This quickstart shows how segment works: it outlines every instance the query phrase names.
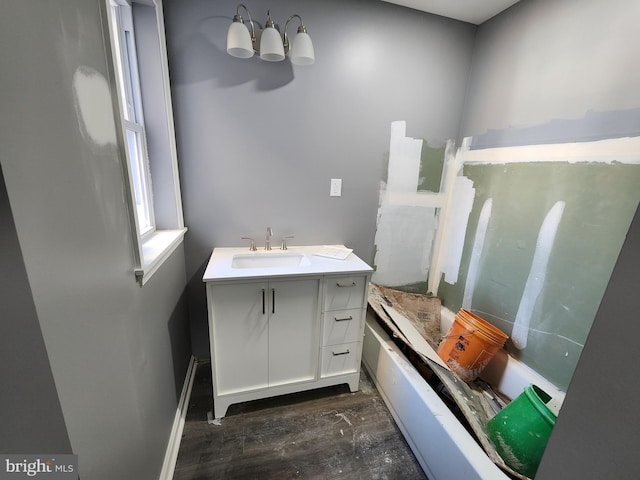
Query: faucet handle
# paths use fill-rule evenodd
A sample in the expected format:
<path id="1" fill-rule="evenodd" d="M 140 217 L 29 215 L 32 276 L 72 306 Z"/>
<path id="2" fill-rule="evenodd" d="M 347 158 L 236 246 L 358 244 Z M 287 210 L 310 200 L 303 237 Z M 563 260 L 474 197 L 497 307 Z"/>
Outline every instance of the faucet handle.
<path id="1" fill-rule="evenodd" d="M 290 239 L 295 237 L 292 235 L 290 236 L 286 236 L 283 238 L 281 246 L 281 250 L 286 250 L 288 249 L 287 244 L 287 239 Z"/>
<path id="2" fill-rule="evenodd" d="M 256 251 L 257 249 L 256 244 L 254 239 L 249 237 L 241 237 L 241 239 L 245 240 L 249 240 L 251 241 L 250 248 L 249 246 L 250 251 Z"/>

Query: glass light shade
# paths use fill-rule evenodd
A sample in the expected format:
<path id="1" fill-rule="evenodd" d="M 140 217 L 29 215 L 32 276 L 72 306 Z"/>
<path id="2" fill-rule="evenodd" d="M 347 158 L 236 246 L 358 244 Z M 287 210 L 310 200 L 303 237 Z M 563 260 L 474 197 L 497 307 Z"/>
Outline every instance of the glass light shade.
<path id="1" fill-rule="evenodd" d="M 274 27 L 267 27 L 262 31 L 260 43 L 260 58 L 267 61 L 284 61 L 285 55 L 283 43 L 279 33 Z"/>
<path id="2" fill-rule="evenodd" d="M 309 35 L 306 33 L 302 32 L 297 34 L 292 43 L 292 46 L 289 55 L 292 63 L 299 65 L 310 65 L 314 63 L 315 57 L 313 45 Z"/>
<path id="3" fill-rule="evenodd" d="M 244 23 L 234 21 L 229 28 L 227 38 L 227 53 L 238 58 L 249 58 L 253 56 L 254 52 L 250 34 L 248 29 Z"/>

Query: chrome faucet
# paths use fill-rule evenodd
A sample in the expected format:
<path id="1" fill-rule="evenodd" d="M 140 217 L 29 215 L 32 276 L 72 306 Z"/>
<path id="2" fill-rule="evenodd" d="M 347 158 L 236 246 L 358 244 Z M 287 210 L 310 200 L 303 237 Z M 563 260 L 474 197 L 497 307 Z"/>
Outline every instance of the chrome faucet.
<path id="1" fill-rule="evenodd" d="M 272 228 L 271 227 L 267 227 L 266 232 L 265 246 L 265 250 L 272 250 L 271 244 L 271 240 L 270 240 L 273 234 Z"/>

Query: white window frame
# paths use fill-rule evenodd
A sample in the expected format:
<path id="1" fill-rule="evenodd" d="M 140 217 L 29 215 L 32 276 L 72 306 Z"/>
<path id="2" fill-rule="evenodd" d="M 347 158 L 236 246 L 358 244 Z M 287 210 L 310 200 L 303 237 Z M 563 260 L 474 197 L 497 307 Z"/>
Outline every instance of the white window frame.
<path id="1" fill-rule="evenodd" d="M 112 24 L 112 37 L 115 47 L 113 52 L 116 65 L 117 82 L 122 109 L 122 121 L 125 131 L 125 141 L 131 185 L 133 190 L 136 209 L 135 222 L 137 231 L 143 240 L 153 234 L 156 228 L 153 206 L 152 188 L 142 102 L 142 95 L 140 86 L 131 3 L 125 0 L 110 0 Z"/>
<path id="2" fill-rule="evenodd" d="M 140 285 L 144 285 L 183 240 L 186 230 L 184 224 L 178 174 L 177 158 L 169 82 L 162 5 L 161 0 L 105 0 L 108 34 L 113 62 L 112 79 L 116 87 L 114 101 L 115 115 L 121 135 L 119 144 L 123 160 L 123 170 L 129 198 L 129 208 L 134 246 L 135 265 L 133 270 Z M 163 98 L 153 98 L 153 102 L 163 102 L 166 125 L 162 148 L 169 152 L 169 161 L 158 167 L 172 175 L 173 192 L 162 191 L 162 195 L 173 195 L 172 202 L 175 207 L 170 224 L 157 229 L 152 184 L 153 170 L 150 166 L 149 149 L 143 111 L 143 95 L 138 68 L 138 52 L 135 41 L 132 1 L 155 9 L 159 58 L 162 68 Z"/>

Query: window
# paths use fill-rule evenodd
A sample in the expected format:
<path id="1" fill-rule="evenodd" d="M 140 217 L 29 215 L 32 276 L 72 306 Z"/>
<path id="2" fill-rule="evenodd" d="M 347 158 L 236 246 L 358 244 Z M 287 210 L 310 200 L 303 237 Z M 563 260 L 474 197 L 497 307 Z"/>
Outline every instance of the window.
<path id="1" fill-rule="evenodd" d="M 124 175 L 130 191 L 130 213 L 135 240 L 136 265 L 134 270 L 139 282 L 143 285 L 182 240 L 185 232 L 179 186 L 173 117 L 170 96 L 161 0 L 106 0 L 109 31 L 114 68 L 113 75 L 117 90 L 117 114 L 122 133 L 122 151 L 126 161 Z M 145 112 L 149 119 L 145 123 Z"/>
<path id="2" fill-rule="evenodd" d="M 131 6 L 125 3 L 121 4 L 111 0 L 112 32 L 115 48 L 113 53 L 115 58 L 119 94 L 126 137 L 125 141 L 136 208 L 137 229 L 140 236 L 144 237 L 156 230 L 153 212 L 153 203 L 151 193 L 151 180 L 148 162 L 148 154 L 145 134 L 143 112 L 133 25 L 132 10 Z"/>

